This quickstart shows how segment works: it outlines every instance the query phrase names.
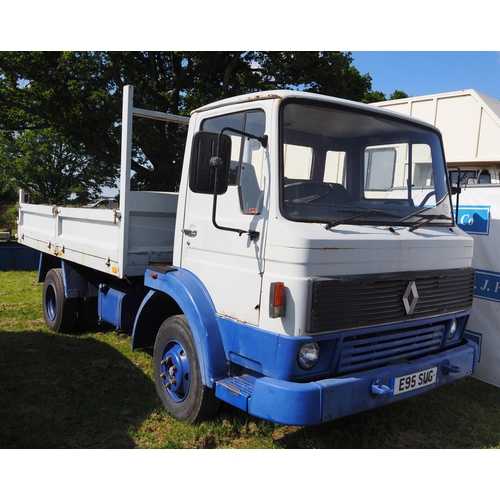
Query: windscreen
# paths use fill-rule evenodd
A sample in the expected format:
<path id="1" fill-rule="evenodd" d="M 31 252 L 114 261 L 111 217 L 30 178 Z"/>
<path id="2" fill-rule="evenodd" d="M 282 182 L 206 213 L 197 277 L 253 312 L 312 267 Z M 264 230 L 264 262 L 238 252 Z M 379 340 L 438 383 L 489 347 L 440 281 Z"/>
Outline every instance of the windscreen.
<path id="1" fill-rule="evenodd" d="M 325 222 L 332 226 L 338 223 L 363 224 L 393 224 L 412 226 L 418 223 L 445 225 L 453 224 L 441 140 L 434 130 L 390 115 L 302 99 L 295 99 L 284 102 L 281 114 L 281 171 L 282 187 L 281 208 L 284 216 L 292 220 L 302 221 Z"/>

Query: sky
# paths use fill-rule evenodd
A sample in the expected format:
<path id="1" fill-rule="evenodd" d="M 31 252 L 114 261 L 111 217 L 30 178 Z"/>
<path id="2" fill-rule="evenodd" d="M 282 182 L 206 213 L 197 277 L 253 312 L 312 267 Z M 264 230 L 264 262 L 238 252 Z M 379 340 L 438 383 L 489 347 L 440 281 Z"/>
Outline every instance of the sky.
<path id="1" fill-rule="evenodd" d="M 487 52 L 479 51 L 400 51 L 353 51 L 351 56 L 354 60 L 352 64 L 363 74 L 368 73 L 372 78 L 372 90 L 382 91 L 388 99 L 394 90 L 400 90 L 412 97 L 469 89 L 473 89 L 487 95 L 500 100 L 500 52 L 492 51 Z"/>

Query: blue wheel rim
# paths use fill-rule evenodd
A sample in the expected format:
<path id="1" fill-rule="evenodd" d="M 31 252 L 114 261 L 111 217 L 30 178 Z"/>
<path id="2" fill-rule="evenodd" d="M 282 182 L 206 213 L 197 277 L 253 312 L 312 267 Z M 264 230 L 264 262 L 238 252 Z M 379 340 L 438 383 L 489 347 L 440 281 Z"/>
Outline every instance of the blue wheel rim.
<path id="1" fill-rule="evenodd" d="M 166 346 L 162 357 L 160 375 L 164 384 L 165 390 L 174 402 L 182 402 L 187 396 L 190 385 L 190 364 L 186 353 L 182 345 L 176 341 L 170 341 Z"/>
<path id="2" fill-rule="evenodd" d="M 46 311 L 49 318 L 52 322 L 55 319 L 57 310 L 57 297 L 53 287 L 49 286 L 47 289 L 46 294 Z"/>

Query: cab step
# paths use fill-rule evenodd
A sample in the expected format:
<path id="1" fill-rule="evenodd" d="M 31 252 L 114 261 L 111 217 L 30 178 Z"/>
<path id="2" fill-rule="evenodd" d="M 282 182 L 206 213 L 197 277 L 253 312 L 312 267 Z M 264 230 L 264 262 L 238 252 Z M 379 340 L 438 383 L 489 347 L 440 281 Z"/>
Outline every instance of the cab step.
<path id="1" fill-rule="evenodd" d="M 244 411 L 247 411 L 247 403 L 249 398 L 251 397 L 256 377 L 248 374 L 223 379 L 216 381 L 215 393 L 218 398 Z"/>

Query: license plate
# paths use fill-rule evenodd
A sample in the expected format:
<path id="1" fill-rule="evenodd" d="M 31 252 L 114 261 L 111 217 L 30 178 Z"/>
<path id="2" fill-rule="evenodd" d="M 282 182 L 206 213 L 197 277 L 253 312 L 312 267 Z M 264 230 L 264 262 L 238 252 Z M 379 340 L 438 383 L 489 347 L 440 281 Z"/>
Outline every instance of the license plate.
<path id="1" fill-rule="evenodd" d="M 429 369 L 404 376 L 395 378 L 390 380 L 390 395 L 392 396 L 411 391 L 434 384 L 437 378 L 437 366 Z"/>

